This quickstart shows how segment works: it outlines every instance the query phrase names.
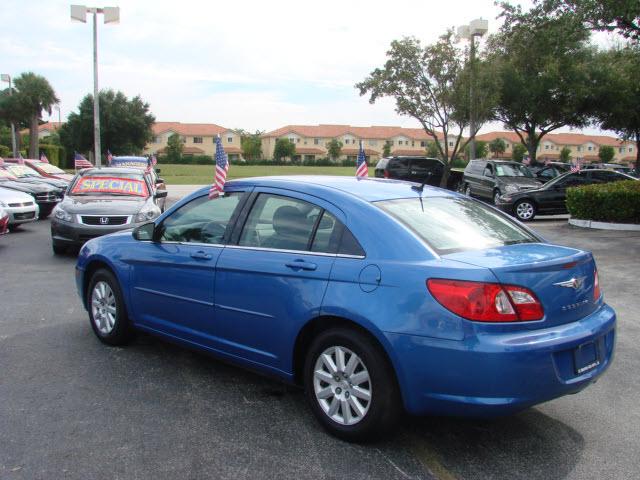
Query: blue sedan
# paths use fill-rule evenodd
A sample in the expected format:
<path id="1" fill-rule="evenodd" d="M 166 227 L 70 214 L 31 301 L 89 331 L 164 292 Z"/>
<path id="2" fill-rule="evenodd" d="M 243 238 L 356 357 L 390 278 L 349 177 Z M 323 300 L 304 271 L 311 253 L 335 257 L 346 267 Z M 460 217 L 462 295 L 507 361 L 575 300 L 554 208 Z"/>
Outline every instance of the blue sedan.
<path id="1" fill-rule="evenodd" d="M 592 253 L 550 244 L 526 227 L 493 208 L 454 192 L 393 180 L 295 176 L 246 179 L 227 182 L 223 197 L 209 201 L 206 187 L 185 198 L 154 221 L 126 231 L 91 240 L 81 249 L 76 268 L 77 287 L 96 336 L 106 344 L 124 345 L 138 329 L 304 387 L 311 410 L 328 432 L 348 440 L 365 440 L 389 430 L 403 411 L 413 414 L 484 416 L 508 414 L 566 394 L 576 393 L 595 381 L 608 367 L 613 356 L 616 318 L 613 310 L 604 303 Z"/>

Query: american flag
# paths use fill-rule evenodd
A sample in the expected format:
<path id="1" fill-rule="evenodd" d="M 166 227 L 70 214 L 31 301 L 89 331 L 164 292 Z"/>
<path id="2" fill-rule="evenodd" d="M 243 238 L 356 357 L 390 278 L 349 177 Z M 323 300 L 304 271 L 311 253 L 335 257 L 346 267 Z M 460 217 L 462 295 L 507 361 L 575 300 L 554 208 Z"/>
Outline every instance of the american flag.
<path id="1" fill-rule="evenodd" d="M 40 157 L 40 161 L 44 163 L 49 163 L 48 158 L 47 158 L 45 153 L 43 152 L 41 152 Z"/>
<path id="2" fill-rule="evenodd" d="M 215 173 L 215 177 L 213 182 L 209 191 L 209 198 L 212 199 L 217 198 L 224 191 L 224 187 L 229 166 L 228 160 L 223 148 L 220 136 L 216 136 Z"/>
<path id="3" fill-rule="evenodd" d="M 147 160 L 147 166 L 145 170 L 145 173 L 151 173 L 153 166 L 152 159 L 150 156 Z"/>
<path id="4" fill-rule="evenodd" d="M 154 153 L 153 155 L 152 153 L 151 158 L 151 162 L 152 166 L 156 167 L 155 166 L 157 163 L 157 159 Z"/>
<path id="5" fill-rule="evenodd" d="M 107 161 L 107 165 L 110 166 L 113 158 L 112 154 L 108 148 L 107 153 L 107 158 L 106 156 Z"/>
<path id="6" fill-rule="evenodd" d="M 21 153 L 18 154 L 17 162 L 18 164 L 23 165 L 25 164 L 24 159 Z"/>
<path id="7" fill-rule="evenodd" d="M 529 156 L 528 155 L 524 155 L 526 156 L 523 156 L 522 163 L 525 165 L 530 165 L 531 161 Z"/>
<path id="8" fill-rule="evenodd" d="M 581 159 L 577 158 L 576 163 L 572 164 L 571 169 L 570 168 L 571 173 L 576 173 L 580 172 L 581 168 L 580 166 L 581 162 Z"/>
<path id="9" fill-rule="evenodd" d="M 75 169 L 90 168 L 94 166 L 82 155 L 76 152 L 74 156 L 74 165 Z"/>
<path id="10" fill-rule="evenodd" d="M 368 178 L 368 164 L 367 166 L 365 151 L 364 152 L 362 141 L 360 141 L 359 149 L 357 158 L 356 173 L 356 177 L 361 178 Z"/>

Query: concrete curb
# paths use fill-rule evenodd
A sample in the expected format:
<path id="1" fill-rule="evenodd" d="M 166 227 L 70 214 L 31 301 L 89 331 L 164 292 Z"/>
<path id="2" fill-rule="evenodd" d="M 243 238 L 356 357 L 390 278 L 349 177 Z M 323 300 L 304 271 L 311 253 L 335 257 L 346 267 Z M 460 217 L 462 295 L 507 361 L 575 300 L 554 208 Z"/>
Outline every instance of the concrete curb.
<path id="1" fill-rule="evenodd" d="M 569 218 L 568 223 L 578 227 L 587 228 L 608 230 L 629 231 L 640 231 L 640 224 L 633 224 L 613 223 L 603 222 L 588 220 Z"/>

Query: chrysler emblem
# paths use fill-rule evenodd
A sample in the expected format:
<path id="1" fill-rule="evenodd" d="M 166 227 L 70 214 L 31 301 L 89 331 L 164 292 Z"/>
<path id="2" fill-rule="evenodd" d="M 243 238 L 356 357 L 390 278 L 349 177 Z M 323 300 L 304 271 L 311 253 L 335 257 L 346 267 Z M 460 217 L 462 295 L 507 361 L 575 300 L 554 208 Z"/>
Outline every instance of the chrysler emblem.
<path id="1" fill-rule="evenodd" d="M 562 287 L 568 288 L 572 288 L 576 290 L 580 289 L 583 285 L 586 278 L 587 277 L 581 276 L 583 277 L 574 277 L 567 281 L 555 283 L 553 284 Z"/>
<path id="2" fill-rule="evenodd" d="M 104 225 L 109 223 L 109 218 L 107 217 L 100 217 L 100 224 Z"/>

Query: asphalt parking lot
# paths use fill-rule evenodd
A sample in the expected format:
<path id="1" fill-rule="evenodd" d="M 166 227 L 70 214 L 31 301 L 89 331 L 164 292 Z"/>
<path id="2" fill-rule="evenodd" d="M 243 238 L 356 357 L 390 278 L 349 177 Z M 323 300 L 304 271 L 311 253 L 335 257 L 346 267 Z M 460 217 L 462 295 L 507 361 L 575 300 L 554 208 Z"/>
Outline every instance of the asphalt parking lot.
<path id="1" fill-rule="evenodd" d="M 618 311 L 617 357 L 609 370 L 598 383 L 579 394 L 552 401 L 512 417 L 488 421 L 441 418 L 406 418 L 395 437 L 370 445 L 351 445 L 327 436 L 310 415 L 300 391 L 143 334 L 128 348 L 105 347 L 94 336 L 75 290 L 73 278 L 74 256 L 54 257 L 51 252 L 48 221 L 40 221 L 0 239 L 0 479 L 167 479 L 238 478 L 403 479 L 407 478 L 472 479 L 627 479 L 640 477 L 640 341 L 638 279 L 640 233 L 610 232 L 578 229 L 560 221 L 540 221 L 531 225 L 551 241 L 594 251 L 606 300 Z"/>

